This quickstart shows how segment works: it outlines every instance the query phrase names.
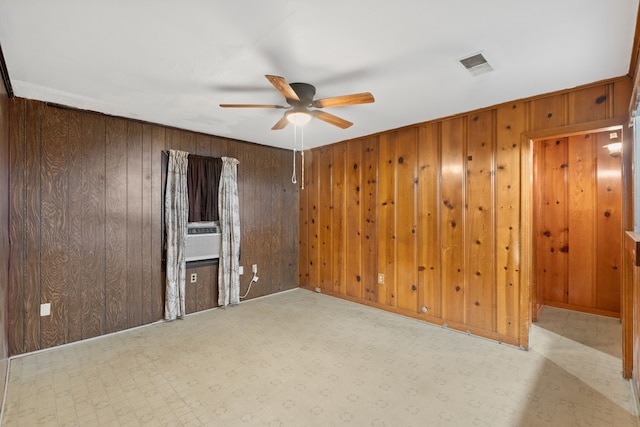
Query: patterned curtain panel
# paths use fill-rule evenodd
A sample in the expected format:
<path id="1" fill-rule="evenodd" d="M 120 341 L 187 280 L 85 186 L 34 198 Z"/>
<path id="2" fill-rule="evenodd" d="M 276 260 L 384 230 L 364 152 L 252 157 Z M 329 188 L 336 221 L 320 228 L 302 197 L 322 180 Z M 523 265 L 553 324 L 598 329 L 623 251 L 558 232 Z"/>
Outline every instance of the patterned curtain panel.
<path id="1" fill-rule="evenodd" d="M 188 203 L 187 180 L 188 152 L 170 150 L 167 174 L 165 201 L 165 221 L 167 254 L 166 277 L 165 320 L 173 320 L 185 317 L 185 286 L 186 272 L 185 249 L 187 233 Z"/>
<path id="2" fill-rule="evenodd" d="M 240 226 L 239 205 L 237 181 L 237 166 L 239 162 L 236 158 L 222 157 L 222 170 L 219 187 L 219 211 L 222 239 L 220 253 L 218 276 L 218 286 L 219 290 L 218 305 L 224 307 L 230 304 L 238 304 L 240 300 L 239 293 L 240 284 L 239 267 L 240 239 Z"/>

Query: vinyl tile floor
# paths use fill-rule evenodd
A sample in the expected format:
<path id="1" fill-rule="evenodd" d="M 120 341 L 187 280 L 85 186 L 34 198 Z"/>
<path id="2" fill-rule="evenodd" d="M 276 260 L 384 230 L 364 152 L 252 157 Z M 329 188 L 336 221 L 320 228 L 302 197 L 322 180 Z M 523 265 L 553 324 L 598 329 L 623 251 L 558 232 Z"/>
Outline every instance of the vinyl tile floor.
<path id="1" fill-rule="evenodd" d="M 408 426 L 640 426 L 630 383 L 621 377 L 620 342 L 621 328 L 619 320 L 545 307 L 531 332 L 531 349 L 526 351 L 358 304 L 298 289 L 224 308 L 189 315 L 185 320 L 163 322 L 11 359 L 6 400 L 2 415 L 2 426 Z"/>

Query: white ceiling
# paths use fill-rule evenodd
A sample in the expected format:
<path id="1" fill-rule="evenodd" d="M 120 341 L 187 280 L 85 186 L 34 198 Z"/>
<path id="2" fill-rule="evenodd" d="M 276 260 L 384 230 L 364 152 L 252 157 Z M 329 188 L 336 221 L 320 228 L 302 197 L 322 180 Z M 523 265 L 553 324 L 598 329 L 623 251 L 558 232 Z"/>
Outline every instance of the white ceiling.
<path id="1" fill-rule="evenodd" d="M 315 119 L 304 128 L 304 147 L 314 147 L 539 94 L 620 76 L 628 73 L 639 0 L 314 0 L 227 0 L 3 0 L 0 4 L 0 40 L 15 95 L 284 148 L 294 148 L 294 125 L 275 132 L 270 128 L 282 117 L 283 109 L 221 109 L 219 103 L 284 104 L 284 99 L 263 76 L 269 74 L 284 76 L 288 82 L 309 82 L 317 87 L 316 99 L 369 91 L 375 96 L 376 103 L 327 109 L 331 113 L 355 123 L 345 131 Z M 495 71 L 473 77 L 457 60 L 480 51 L 487 58 Z M 302 144 L 299 131 L 296 145 Z"/>

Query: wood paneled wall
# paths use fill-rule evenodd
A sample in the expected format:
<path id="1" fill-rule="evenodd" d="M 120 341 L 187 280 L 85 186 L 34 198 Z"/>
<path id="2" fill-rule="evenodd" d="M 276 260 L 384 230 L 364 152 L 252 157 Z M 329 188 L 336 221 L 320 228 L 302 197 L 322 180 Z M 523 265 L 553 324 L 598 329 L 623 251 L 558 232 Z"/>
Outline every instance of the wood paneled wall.
<path id="1" fill-rule="evenodd" d="M 14 98 L 9 102 L 11 158 L 10 230 L 13 256 L 10 268 L 10 353 L 16 355 L 150 323 L 162 319 L 165 280 L 161 264 L 161 151 L 167 149 L 178 149 L 201 155 L 236 157 L 240 162 L 238 173 L 241 216 L 241 265 L 257 264 L 260 281 L 252 287 L 247 299 L 297 287 L 298 266 L 297 223 L 298 187 L 291 183 L 291 153 L 283 150 L 92 113 L 52 107 L 40 102 Z M 186 283 L 186 311 L 192 312 L 217 306 L 217 267 L 209 266 L 188 270 L 198 274 L 196 283 Z M 40 303 L 51 302 L 51 316 L 39 317 Z M 241 293 L 245 293 L 250 276 L 241 279 Z"/>
<path id="2" fill-rule="evenodd" d="M 530 156 L 527 135 L 557 130 L 558 134 L 591 125 L 599 128 L 615 119 L 623 122 L 626 118 L 632 84 L 628 76 L 614 80 L 510 103 L 315 149 L 307 155 L 307 182 L 301 196 L 300 282 L 302 286 L 414 317 L 518 345 L 528 346 L 531 256 L 530 231 Z"/>
<path id="3" fill-rule="evenodd" d="M 534 143 L 534 199 L 536 200 L 534 214 L 534 234 L 536 242 L 536 275 L 539 299 L 537 304 L 548 305 L 620 318 L 622 271 L 622 158 L 612 158 L 604 146 L 609 143 L 609 132 L 599 132 L 545 140 Z"/>
<path id="4" fill-rule="evenodd" d="M 7 308 L 8 304 L 8 273 L 10 257 L 9 234 L 8 226 L 9 222 L 9 144 L 9 110 L 8 105 L 9 101 L 5 85 L 0 81 L 0 402 L 3 402 L 8 361 L 9 349 Z M 2 65 L 3 61 L 0 61 L 0 68 Z"/>

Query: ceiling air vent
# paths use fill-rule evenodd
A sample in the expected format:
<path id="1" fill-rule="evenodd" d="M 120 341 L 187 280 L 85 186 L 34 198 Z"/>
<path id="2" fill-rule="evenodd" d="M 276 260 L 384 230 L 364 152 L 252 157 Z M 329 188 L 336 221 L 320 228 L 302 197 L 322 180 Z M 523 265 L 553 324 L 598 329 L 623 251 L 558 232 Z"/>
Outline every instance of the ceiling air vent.
<path id="1" fill-rule="evenodd" d="M 481 52 L 467 57 L 460 59 L 459 61 L 473 76 L 493 71 L 493 69 Z"/>

